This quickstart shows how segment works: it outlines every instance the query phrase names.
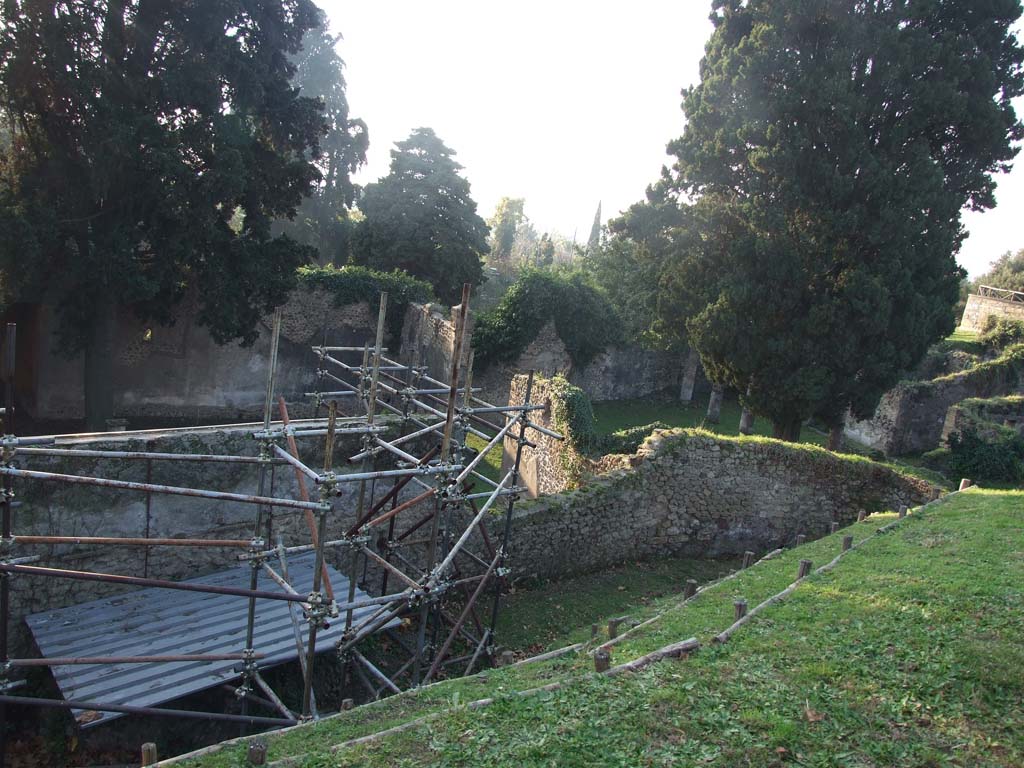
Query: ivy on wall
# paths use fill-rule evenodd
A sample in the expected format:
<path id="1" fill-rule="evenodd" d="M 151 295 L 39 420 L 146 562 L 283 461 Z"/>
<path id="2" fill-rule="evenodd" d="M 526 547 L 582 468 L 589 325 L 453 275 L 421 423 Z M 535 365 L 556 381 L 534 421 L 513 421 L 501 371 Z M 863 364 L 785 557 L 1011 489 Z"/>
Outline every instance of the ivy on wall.
<path id="1" fill-rule="evenodd" d="M 622 336 L 622 323 L 608 299 L 578 274 L 567 275 L 550 270 L 533 269 L 525 272 L 511 287 L 495 308 L 477 317 L 472 340 L 476 364 L 482 369 L 496 363 L 516 361 L 548 322 L 552 321 L 574 364 L 579 367 L 585 366 L 610 345 L 619 342 Z"/>
<path id="2" fill-rule="evenodd" d="M 381 272 L 362 266 L 349 265 L 337 268 L 332 265 L 300 267 L 298 271 L 298 286 L 311 290 L 322 289 L 333 295 L 335 306 L 344 306 L 368 301 L 373 312 L 378 305 L 379 297 L 382 292 L 388 292 L 388 333 L 392 339 L 400 339 L 406 308 L 411 302 L 426 302 L 434 298 L 430 284 L 397 270 L 390 272 Z"/>
<path id="3" fill-rule="evenodd" d="M 616 453 L 634 453 L 645 439 L 656 429 L 669 429 L 668 425 L 658 421 L 606 434 L 598 434 L 590 398 L 582 389 L 570 383 L 563 376 L 556 376 L 550 380 L 550 390 L 552 397 L 552 413 L 555 429 L 562 433 L 576 453 L 583 455 L 600 456 Z"/>

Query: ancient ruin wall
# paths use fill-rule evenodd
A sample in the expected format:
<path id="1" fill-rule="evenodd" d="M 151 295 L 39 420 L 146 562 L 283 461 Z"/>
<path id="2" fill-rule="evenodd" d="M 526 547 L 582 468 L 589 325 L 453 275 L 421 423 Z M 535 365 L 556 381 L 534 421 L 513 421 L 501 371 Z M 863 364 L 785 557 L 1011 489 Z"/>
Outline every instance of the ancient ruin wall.
<path id="1" fill-rule="evenodd" d="M 978 332 L 982 331 L 987 317 L 991 315 L 1016 319 L 1024 320 L 1024 302 L 1014 302 L 990 296 L 983 296 L 971 294 L 968 298 L 960 324 L 962 328 Z"/>
<path id="2" fill-rule="evenodd" d="M 968 398 L 987 398 L 1021 392 L 1023 383 L 1019 371 L 1021 364 L 1011 358 L 1012 352 L 1008 349 L 1003 358 L 987 362 L 965 371 L 925 382 L 902 382 L 883 396 L 872 418 L 864 421 L 848 421 L 845 430 L 846 434 L 889 455 L 900 455 L 923 452 L 939 447 L 943 436 L 944 426 L 950 407 Z"/>
<path id="3" fill-rule="evenodd" d="M 926 482 L 901 475 L 870 461 L 832 455 L 821 448 L 789 445 L 772 440 L 753 438 L 730 439 L 688 430 L 656 432 L 633 457 L 622 457 L 624 466 L 586 481 L 579 489 L 522 503 L 514 514 L 512 561 L 517 574 L 549 577 L 588 571 L 639 558 L 668 555 L 701 557 L 758 552 L 792 543 L 799 532 L 815 538 L 828 532 L 832 521 L 849 524 L 862 508 L 870 512 L 898 508 L 899 504 L 916 505 L 932 499 L 937 491 Z"/>
<path id="4" fill-rule="evenodd" d="M 861 508 L 870 512 L 919 504 L 934 497 L 938 490 L 923 480 L 902 475 L 867 459 L 833 454 L 816 446 L 795 445 L 757 437 L 728 438 L 694 430 L 657 430 L 634 455 L 609 455 L 595 462 L 579 455 L 568 442 L 541 435 L 530 435 L 535 447 L 524 448 L 522 483 L 541 496 L 522 503 L 514 514 L 513 561 L 518 573 L 548 577 L 592 570 L 628 560 L 659 555 L 712 556 L 764 550 L 790 543 L 799 532 L 814 537 L 828 532 L 831 521 L 852 522 Z M 548 380 L 535 379 L 531 400 L 546 407 L 531 414 L 531 420 L 549 429 L 565 432 L 567 427 L 556 420 L 557 396 Z M 517 375 L 512 385 L 514 402 L 521 402 L 527 377 Z M 504 445 L 508 457 L 516 446 L 511 439 Z"/>

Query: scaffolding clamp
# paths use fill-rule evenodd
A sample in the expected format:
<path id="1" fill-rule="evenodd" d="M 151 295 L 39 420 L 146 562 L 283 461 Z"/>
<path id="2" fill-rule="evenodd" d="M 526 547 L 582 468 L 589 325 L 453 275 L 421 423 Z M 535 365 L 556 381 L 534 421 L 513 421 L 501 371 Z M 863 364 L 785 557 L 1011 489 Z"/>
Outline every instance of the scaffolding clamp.
<path id="1" fill-rule="evenodd" d="M 324 600 L 323 593 L 319 591 L 314 591 L 309 593 L 306 603 L 307 607 L 305 611 L 306 617 L 311 627 L 315 627 L 318 629 L 326 629 L 329 625 L 327 618 L 331 617 L 331 606 Z"/>

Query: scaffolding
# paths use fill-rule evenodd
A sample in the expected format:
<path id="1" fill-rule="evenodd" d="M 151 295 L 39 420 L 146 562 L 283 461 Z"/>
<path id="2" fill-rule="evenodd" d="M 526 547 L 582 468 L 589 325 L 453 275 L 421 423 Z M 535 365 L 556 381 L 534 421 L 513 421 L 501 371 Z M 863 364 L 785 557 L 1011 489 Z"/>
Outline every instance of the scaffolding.
<path id="1" fill-rule="evenodd" d="M 335 648 L 343 667 L 346 687 L 361 686 L 369 700 L 429 683 L 443 676 L 467 675 L 497 654 L 496 629 L 503 587 L 508 584 L 513 508 L 520 493 L 520 461 L 532 430 L 561 440 L 561 436 L 531 421 L 532 371 L 522 404 L 497 406 L 479 399 L 472 385 L 472 355 L 465 355 L 469 288 L 465 285 L 456 321 L 448 382 L 431 377 L 424 365 L 400 363 L 383 347 L 388 297 L 381 294 L 374 343 L 354 347 L 315 346 L 317 387 L 307 395 L 315 409 L 314 418 L 290 421 L 285 397 L 276 398 L 280 418 L 272 419 L 281 324 L 280 310 L 274 316 L 262 422 L 250 433 L 258 448 L 257 456 L 94 450 L 68 447 L 61 437 L 17 437 L 14 427 L 15 325 L 7 325 L 1 372 L 4 386 L 0 560 L 0 768 L 3 764 L 8 706 L 32 706 L 219 720 L 259 728 L 287 726 L 317 717 L 314 681 L 318 633 L 334 621 L 344 624 Z M 42 658 L 9 658 L 10 578 L 14 576 L 71 579 L 230 596 L 248 601 L 244 646 L 230 653 Z M 15 531 L 14 481 L 91 485 L 136 493 L 176 495 L 247 504 L 255 508 L 250 539 L 176 539 L 141 537 L 21 536 Z M 13 695 L 13 671 L 23 667 L 93 664 L 208 662 L 237 661 L 234 687 L 242 713 L 200 712 L 97 701 L 31 698 Z M 222 549 L 250 567 L 247 588 L 39 566 L 40 555 L 23 553 L 38 545 L 85 544 L 120 547 L 197 547 Z M 15 456 L 107 459 L 117 461 L 231 463 L 257 466 L 256 493 L 250 494 L 42 471 L 15 466 Z M 285 601 L 291 614 L 303 686 L 298 711 L 290 710 L 261 674 L 256 600 Z M 288 577 L 288 557 L 313 552 L 312 590 L 300 592 Z M 300 515 L 308 540 L 288 546 L 274 530 L 275 515 Z M 328 529 L 345 485 L 355 484 L 356 500 L 343 531 Z M 277 466 L 295 472 L 298 499 L 277 496 L 268 480 Z M 478 471 L 487 453 L 500 446 L 507 452 L 503 477 L 496 481 Z M 322 437 L 324 458 L 320 469 L 302 460 L 298 442 Z M 336 596 L 325 560 L 332 553 L 347 579 L 347 593 Z M 355 435 L 361 449 L 350 457 L 335 456 L 340 435 Z M 389 659 L 375 658 L 367 640 L 380 633 L 389 636 Z M 277 710 L 272 718 L 248 714 L 252 700 Z M 352 402 L 355 416 L 339 416 L 338 401 Z M 306 624 L 304 644 L 296 626 Z M 277 589 L 260 587 L 268 579 Z"/>

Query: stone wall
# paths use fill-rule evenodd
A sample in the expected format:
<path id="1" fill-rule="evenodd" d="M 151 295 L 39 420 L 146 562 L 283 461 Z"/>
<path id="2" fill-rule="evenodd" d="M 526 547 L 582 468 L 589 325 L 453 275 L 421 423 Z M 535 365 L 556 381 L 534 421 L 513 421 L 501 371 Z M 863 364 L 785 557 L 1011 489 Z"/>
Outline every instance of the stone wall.
<path id="1" fill-rule="evenodd" d="M 792 543 L 799 532 L 814 537 L 826 534 L 833 520 L 845 525 L 855 520 L 859 510 L 878 511 L 922 503 L 936 496 L 937 490 L 924 481 L 902 475 L 868 460 L 839 456 L 813 446 L 796 446 L 761 438 L 724 438 L 690 430 L 657 431 L 633 457 L 622 457 L 618 468 L 589 479 L 579 489 L 521 503 L 514 513 L 512 563 L 517 575 L 557 576 L 588 571 L 631 560 L 666 555 L 702 557 L 740 554 L 749 549 L 757 552 Z"/>
<path id="2" fill-rule="evenodd" d="M 973 430 L 982 440 L 997 441 L 1013 434 L 1024 435 L 1024 397 L 1020 396 L 1005 397 L 985 399 L 970 399 L 953 406 L 948 410 L 941 435 L 944 443 L 951 433 L 961 433 L 965 430 Z"/>
<path id="3" fill-rule="evenodd" d="M 978 332 L 982 331 L 986 318 L 991 315 L 1024 320 L 1024 302 L 1015 302 L 994 297 L 971 294 L 968 298 L 960 325 L 962 328 Z"/>
<path id="4" fill-rule="evenodd" d="M 236 344 L 218 345 L 196 319 L 196 307 L 187 301 L 182 304 L 172 326 L 144 326 L 127 312 L 119 319 L 112 373 L 115 415 L 136 423 L 164 419 L 187 423 L 252 420 L 262 414 L 269 356 L 271 317 L 262 318 L 257 341 L 249 348 Z M 325 291 L 297 289 L 284 307 L 277 390 L 297 405 L 295 415 L 303 415 L 304 392 L 314 389 L 317 360 L 309 347 L 320 344 L 325 334 L 330 345 L 360 345 L 374 339 L 377 314 L 364 303 L 335 308 L 333 297 Z M 38 420 L 74 420 L 84 417 L 83 356 L 65 357 L 55 348 L 54 333 L 57 319 L 54 306 L 44 304 L 37 307 L 19 323 L 19 368 L 25 371 L 19 378 L 19 399 L 32 417 Z"/>
<path id="5" fill-rule="evenodd" d="M 696 430 L 658 430 L 632 455 L 610 455 L 594 461 L 579 455 L 570 444 L 533 431 L 527 437 L 536 446 L 523 448 L 521 483 L 540 496 L 520 504 L 514 513 L 513 558 L 517 573 L 549 577 L 592 570 L 632 559 L 664 555 L 704 557 L 765 550 L 791 542 L 799 532 L 814 537 L 827 532 L 832 521 L 851 522 L 862 508 L 870 512 L 918 504 L 933 498 L 939 490 L 921 479 L 902 475 L 864 458 L 834 454 L 816 446 L 796 445 L 759 437 L 728 438 Z M 566 430 L 554 417 L 557 397 L 548 380 L 535 379 L 531 400 L 545 408 L 531 413 L 531 421 L 552 430 Z M 527 377 L 518 375 L 512 383 L 513 402 L 522 402 Z M 516 447 L 514 439 L 505 441 L 505 466 L 510 466 Z"/>
<path id="6" fill-rule="evenodd" d="M 890 455 L 902 455 L 927 451 L 939 447 L 943 436 L 943 430 L 950 407 L 968 398 L 988 398 L 1022 391 L 1022 380 L 1016 364 L 1007 360 L 1004 352 L 1004 358 L 983 363 L 971 369 L 925 382 L 902 382 L 883 396 L 873 418 L 863 421 L 847 420 L 845 433 L 857 440 Z"/>

